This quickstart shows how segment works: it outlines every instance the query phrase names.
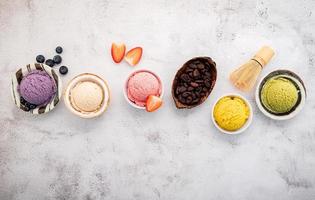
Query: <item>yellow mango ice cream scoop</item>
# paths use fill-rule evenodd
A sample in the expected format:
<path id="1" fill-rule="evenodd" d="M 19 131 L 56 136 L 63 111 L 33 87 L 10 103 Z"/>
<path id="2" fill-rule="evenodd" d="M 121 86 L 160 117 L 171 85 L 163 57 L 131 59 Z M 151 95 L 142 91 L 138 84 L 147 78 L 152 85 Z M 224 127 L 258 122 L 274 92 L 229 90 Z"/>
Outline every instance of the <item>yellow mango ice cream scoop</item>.
<path id="1" fill-rule="evenodd" d="M 240 129 L 244 126 L 248 119 L 250 115 L 250 110 L 248 106 L 245 102 L 244 100 L 239 97 L 235 96 L 225 96 L 220 99 L 215 105 L 213 114 L 215 122 L 216 122 L 218 126 L 227 131 L 236 131 Z"/>

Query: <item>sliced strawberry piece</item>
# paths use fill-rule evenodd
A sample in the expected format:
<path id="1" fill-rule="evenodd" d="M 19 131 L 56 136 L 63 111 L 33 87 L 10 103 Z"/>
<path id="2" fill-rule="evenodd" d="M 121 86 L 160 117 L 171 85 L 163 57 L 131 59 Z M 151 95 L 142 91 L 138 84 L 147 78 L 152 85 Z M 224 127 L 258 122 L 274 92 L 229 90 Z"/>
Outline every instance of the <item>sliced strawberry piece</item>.
<path id="1" fill-rule="evenodd" d="M 124 43 L 120 44 L 112 43 L 111 50 L 111 54 L 113 59 L 115 63 L 120 63 L 123 59 L 125 55 L 125 52 L 126 48 Z"/>
<path id="2" fill-rule="evenodd" d="M 161 107 L 162 103 L 162 99 L 161 98 L 154 95 L 150 95 L 147 99 L 146 104 L 146 109 L 148 112 L 152 112 L 156 110 L 160 107 Z"/>
<path id="3" fill-rule="evenodd" d="M 136 47 L 130 50 L 126 53 L 125 60 L 132 66 L 134 66 L 138 64 L 142 56 L 142 48 L 140 47 Z"/>

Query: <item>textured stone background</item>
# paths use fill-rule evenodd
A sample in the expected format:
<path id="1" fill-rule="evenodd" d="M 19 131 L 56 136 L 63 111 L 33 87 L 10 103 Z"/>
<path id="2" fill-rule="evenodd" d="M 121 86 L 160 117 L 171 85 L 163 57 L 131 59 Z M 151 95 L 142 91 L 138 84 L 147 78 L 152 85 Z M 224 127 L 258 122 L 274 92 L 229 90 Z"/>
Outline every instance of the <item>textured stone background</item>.
<path id="1" fill-rule="evenodd" d="M 289 199 L 310 200 L 315 199 L 315 88 L 315 34 L 315 1 L 271 0 L 256 1 L 248 0 L 195 0 L 121 1 L 91 0 L 0 0 L 0 200 L 19 199 L 23 200 L 64 199 L 123 199 L 222 200 L 240 199 L 244 200 Z M 253 123 L 246 133 L 238 136 L 221 135 L 210 121 L 211 108 L 216 98 L 228 92 L 237 92 L 227 80 L 231 70 L 243 63 L 264 43 L 273 46 L 277 54 L 270 64 L 263 70 L 264 75 L 277 68 L 289 68 L 302 76 L 308 89 L 308 100 L 305 108 L 297 117 L 289 121 L 276 122 L 267 118 L 260 113 L 254 102 L 253 93 L 245 94 L 252 102 L 255 114 Z M 89 120 L 80 119 L 66 110 L 62 101 L 53 112 L 43 116 L 30 116 L 17 109 L 10 99 L 10 76 L 17 68 L 34 61 L 35 56 L 40 53 L 52 58 L 56 45 L 64 46 L 63 63 L 69 67 L 70 73 L 62 79 L 65 85 L 74 75 L 85 72 L 97 73 L 107 80 L 113 93 L 110 109 L 100 118 Z M 113 64 L 109 52 L 112 41 L 124 41 L 129 48 L 140 44 L 144 49 L 144 55 L 137 69 L 146 68 L 159 73 L 166 88 L 163 108 L 155 113 L 147 113 L 133 109 L 125 101 L 122 94 L 122 86 L 126 76 L 134 70 L 125 63 L 118 65 Z M 213 58 L 217 63 L 219 77 L 214 91 L 203 105 L 190 111 L 176 110 L 170 95 L 171 81 L 177 70 L 186 60 L 198 55 L 207 55 Z"/>

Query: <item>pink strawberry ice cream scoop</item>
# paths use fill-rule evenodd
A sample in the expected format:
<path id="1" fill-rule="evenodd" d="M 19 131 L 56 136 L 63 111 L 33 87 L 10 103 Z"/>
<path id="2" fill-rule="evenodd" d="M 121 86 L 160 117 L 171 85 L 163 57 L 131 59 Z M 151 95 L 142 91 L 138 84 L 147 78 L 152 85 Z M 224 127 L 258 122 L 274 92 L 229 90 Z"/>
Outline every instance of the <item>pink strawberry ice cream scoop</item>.
<path id="1" fill-rule="evenodd" d="M 127 95 L 130 101 L 134 102 L 136 105 L 144 107 L 146 103 L 146 101 L 149 95 L 161 96 L 161 83 L 158 77 L 150 72 L 146 71 L 140 71 L 131 75 L 128 80 L 127 85 Z"/>
<path id="2" fill-rule="evenodd" d="M 52 78 L 47 72 L 38 70 L 34 70 L 26 75 L 22 80 L 18 86 L 18 90 L 21 96 L 28 102 L 32 104 L 39 105 L 45 105 L 49 103 L 56 93 L 57 88 L 55 82 Z"/>

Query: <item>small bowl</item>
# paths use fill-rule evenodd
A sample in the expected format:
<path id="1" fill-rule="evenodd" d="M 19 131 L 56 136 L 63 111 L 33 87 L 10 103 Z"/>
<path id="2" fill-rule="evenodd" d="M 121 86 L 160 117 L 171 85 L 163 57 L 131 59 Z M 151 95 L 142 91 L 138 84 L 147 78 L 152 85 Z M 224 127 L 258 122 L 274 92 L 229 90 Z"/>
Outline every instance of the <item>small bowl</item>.
<path id="1" fill-rule="evenodd" d="M 164 88 L 161 80 L 159 76 L 155 73 L 149 70 L 144 70 L 144 69 L 142 70 L 138 70 L 130 74 L 127 78 L 124 85 L 123 92 L 125 100 L 133 107 L 139 109 L 143 110 L 144 108 L 145 110 L 145 106 L 140 106 L 138 105 L 134 102 L 129 99 L 128 96 L 127 92 L 128 82 L 131 76 L 132 76 L 137 73 L 142 72 L 148 72 L 152 74 L 159 80 L 161 87 L 161 93 L 159 97 L 162 98 L 164 93 Z"/>
<path id="2" fill-rule="evenodd" d="M 270 73 L 261 79 L 258 84 L 255 93 L 255 97 L 256 103 L 260 111 L 266 116 L 272 119 L 277 120 L 286 120 L 290 119 L 294 117 L 301 111 L 305 104 L 306 98 L 306 89 L 302 80 L 298 75 L 291 71 L 283 69 L 279 69 L 281 70 L 276 70 Z M 287 113 L 281 114 L 275 114 L 267 110 L 264 106 L 261 101 L 260 94 L 263 86 L 266 82 L 266 81 L 275 76 L 279 76 L 287 78 L 294 82 L 297 87 L 298 87 L 299 93 L 299 97 L 297 105 L 293 107 L 293 109 Z"/>
<path id="3" fill-rule="evenodd" d="M 248 100 L 244 97 L 238 94 L 234 94 L 230 93 L 231 94 L 226 94 L 218 98 L 215 102 L 212 108 L 212 120 L 216 128 L 222 132 L 223 133 L 233 135 L 239 134 L 243 132 L 249 127 L 252 122 L 253 114 L 252 107 Z M 235 131 L 229 131 L 222 128 L 218 125 L 215 119 L 214 114 L 214 109 L 215 107 L 219 101 L 220 100 L 225 97 L 237 97 L 243 100 L 246 104 L 249 109 L 249 117 L 244 125 L 239 129 Z"/>
<path id="4" fill-rule="evenodd" d="M 93 118 L 98 116 L 102 114 L 107 108 L 109 104 L 110 100 L 110 93 L 109 88 L 105 80 L 104 80 L 100 77 L 94 74 L 88 73 L 84 73 L 75 77 L 69 82 L 64 94 L 64 101 L 66 106 L 71 112 L 80 117 L 85 118 Z M 103 91 L 104 97 L 101 107 L 96 111 L 94 111 L 88 112 L 76 109 L 72 104 L 71 99 L 71 91 L 80 81 L 89 81 L 93 82 L 97 84 L 101 87 Z"/>
<path id="5" fill-rule="evenodd" d="M 28 112 L 35 115 L 47 113 L 55 108 L 58 103 L 59 103 L 62 93 L 62 83 L 61 79 L 54 69 L 44 64 L 34 63 L 36 64 L 29 64 L 24 67 L 18 69 L 12 77 L 11 80 L 11 92 L 12 98 L 16 106 L 22 110 L 26 112 Z M 21 104 L 20 99 L 20 95 L 17 89 L 24 76 L 25 76 L 33 70 L 38 70 L 47 72 L 47 73 L 55 82 L 57 89 L 57 91 L 55 95 L 48 104 L 47 104 L 43 106 L 39 106 L 34 109 L 30 110 L 28 110 Z"/>

